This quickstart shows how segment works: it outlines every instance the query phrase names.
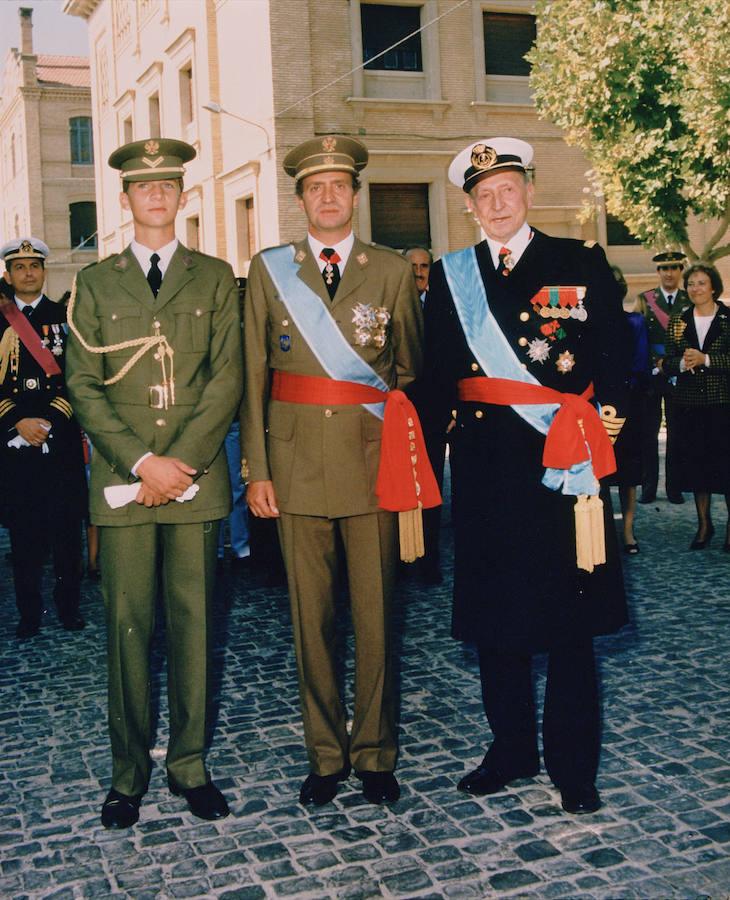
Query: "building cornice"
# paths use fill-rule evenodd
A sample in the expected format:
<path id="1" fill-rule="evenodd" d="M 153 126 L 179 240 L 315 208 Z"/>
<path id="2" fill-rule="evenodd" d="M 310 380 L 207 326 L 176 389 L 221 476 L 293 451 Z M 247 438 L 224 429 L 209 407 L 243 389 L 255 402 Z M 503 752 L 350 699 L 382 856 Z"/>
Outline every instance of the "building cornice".
<path id="1" fill-rule="evenodd" d="M 83 18 L 88 19 L 95 10 L 99 4 L 101 0 L 65 0 L 62 8 L 62 12 L 68 15 L 78 16 Z"/>

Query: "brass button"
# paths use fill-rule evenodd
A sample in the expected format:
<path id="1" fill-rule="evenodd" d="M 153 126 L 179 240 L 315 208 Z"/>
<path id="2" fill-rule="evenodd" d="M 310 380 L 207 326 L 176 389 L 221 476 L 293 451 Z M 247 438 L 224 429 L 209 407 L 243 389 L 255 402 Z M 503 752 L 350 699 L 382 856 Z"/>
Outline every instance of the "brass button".
<path id="1" fill-rule="evenodd" d="M 474 371 L 478 371 L 479 367 L 479 365 L 475 362 L 474 361 L 471 365 L 471 370 Z"/>
<path id="2" fill-rule="evenodd" d="M 115 313 L 113 313 L 111 317 L 112 321 L 116 321 L 118 318 L 117 314 Z"/>
<path id="3" fill-rule="evenodd" d="M 333 412 L 330 408 L 326 409 L 324 415 L 328 418 L 332 417 L 333 413 Z"/>
<path id="4" fill-rule="evenodd" d="M 452 409 L 451 411 L 451 415 L 453 419 L 456 419 L 457 417 L 457 411 L 456 409 Z"/>
<path id="5" fill-rule="evenodd" d="M 162 427 L 166 425 L 166 420 L 162 418 L 158 418 L 155 423 L 157 426 Z"/>
<path id="6" fill-rule="evenodd" d="M 482 410 L 477 410 L 475 413 L 475 417 L 478 419 L 484 418 L 483 417 L 484 414 Z"/>
<path id="7" fill-rule="evenodd" d="M 528 341 L 526 337 L 520 337 L 518 341 L 519 346 L 523 347 L 527 345 Z"/>
<path id="8" fill-rule="evenodd" d="M 524 311 L 520 314 L 520 321 L 525 322 L 529 320 L 530 316 L 528 312 Z"/>
<path id="9" fill-rule="evenodd" d="M 283 319 L 281 324 L 282 324 L 283 327 L 287 327 L 289 324 L 289 320 L 287 319 Z"/>
<path id="10" fill-rule="evenodd" d="M 201 317 L 202 315 L 202 310 L 199 308 L 198 307 L 195 311 L 196 318 L 197 317 Z"/>
<path id="11" fill-rule="evenodd" d="M 527 370 L 527 364 L 523 363 L 522 362 L 521 367 L 523 370 Z"/>

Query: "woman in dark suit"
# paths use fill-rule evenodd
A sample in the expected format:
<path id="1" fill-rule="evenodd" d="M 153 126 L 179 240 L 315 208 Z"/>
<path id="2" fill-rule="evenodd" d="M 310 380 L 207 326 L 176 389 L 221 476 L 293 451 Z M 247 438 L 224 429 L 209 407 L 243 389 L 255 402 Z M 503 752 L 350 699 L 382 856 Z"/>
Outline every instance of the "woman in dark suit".
<path id="1" fill-rule="evenodd" d="M 727 464 L 730 452 L 730 311 L 718 301 L 723 289 L 721 277 L 713 266 L 698 262 L 684 272 L 684 284 L 693 305 L 687 311 L 671 317 L 667 331 L 666 355 L 662 362 L 662 369 L 668 376 L 677 378 L 675 397 L 679 429 L 680 473 L 682 490 L 693 490 L 698 516 L 698 530 L 690 546 L 694 550 L 705 549 L 714 532 L 710 509 L 711 493 L 723 493 L 730 512 L 730 481 Z M 723 550 L 730 553 L 730 521 Z"/>

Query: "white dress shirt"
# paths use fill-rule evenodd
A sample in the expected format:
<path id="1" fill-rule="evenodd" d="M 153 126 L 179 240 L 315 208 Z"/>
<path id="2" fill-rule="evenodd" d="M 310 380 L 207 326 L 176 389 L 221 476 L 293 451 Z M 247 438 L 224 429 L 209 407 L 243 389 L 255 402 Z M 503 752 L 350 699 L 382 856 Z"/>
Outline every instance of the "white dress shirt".
<path id="1" fill-rule="evenodd" d="M 509 249 L 515 266 L 516 265 L 526 249 L 533 235 L 532 228 L 525 222 L 516 233 L 509 240 L 504 242 L 493 239 L 487 235 L 486 240 L 488 245 L 495 269 L 499 266 L 499 251 L 504 247 Z"/>
<path id="2" fill-rule="evenodd" d="M 324 244 L 316 238 L 310 233 L 308 233 L 308 240 L 310 248 L 316 260 L 321 273 L 322 273 L 327 262 L 319 257 L 323 248 L 330 247 L 336 251 L 341 260 L 337 265 L 342 276 L 354 244 L 354 233 L 351 231 L 346 238 L 336 244 Z"/>
<path id="3" fill-rule="evenodd" d="M 156 250 L 149 249 L 134 239 L 130 242 L 130 248 L 138 261 L 146 277 L 151 266 L 150 257 L 156 253 L 159 258 L 158 267 L 161 272 L 163 277 L 174 253 L 178 246 L 179 242 L 177 237 L 166 245 Z"/>

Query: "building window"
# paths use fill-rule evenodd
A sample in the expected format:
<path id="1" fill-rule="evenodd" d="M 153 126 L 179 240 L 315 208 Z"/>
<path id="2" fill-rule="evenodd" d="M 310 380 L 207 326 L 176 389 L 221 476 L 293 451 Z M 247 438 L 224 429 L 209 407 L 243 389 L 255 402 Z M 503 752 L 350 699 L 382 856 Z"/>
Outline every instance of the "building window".
<path id="1" fill-rule="evenodd" d="M 606 216 L 606 239 L 609 246 L 634 245 L 638 245 L 642 242 L 632 234 L 624 223 L 617 217 L 607 213 Z"/>
<path id="2" fill-rule="evenodd" d="M 420 6 L 400 6 L 364 3 L 360 6 L 361 14 L 363 57 L 366 70 L 380 70 L 418 72 L 423 71 L 421 35 L 417 34 L 398 46 L 374 60 L 374 58 L 388 47 L 420 28 Z"/>
<path id="3" fill-rule="evenodd" d="M 523 57 L 532 47 L 536 38 L 536 20 L 534 15 L 485 12 L 483 16 L 485 55 L 485 70 L 487 75 L 530 76 L 530 65 Z"/>
<path id="4" fill-rule="evenodd" d="M 89 165 L 93 164 L 93 152 L 92 121 L 91 117 L 74 117 L 69 120 L 70 138 L 71 163 L 79 165 Z"/>
<path id="5" fill-rule="evenodd" d="M 180 98 L 181 120 L 182 126 L 186 127 L 192 123 L 194 119 L 193 71 L 192 63 L 189 63 L 179 71 L 179 86 Z"/>
<path id="6" fill-rule="evenodd" d="M 256 251 L 255 207 L 253 196 L 235 200 L 235 210 L 237 245 L 238 270 L 242 271 L 244 263 L 252 259 Z"/>
<path id="7" fill-rule="evenodd" d="M 374 184 L 370 183 L 371 238 L 375 242 L 398 249 L 414 245 L 430 247 L 431 243 L 428 184 Z"/>
<path id="8" fill-rule="evenodd" d="M 81 201 L 75 203 L 71 203 L 69 207 L 70 231 L 70 243 L 72 249 L 93 249 L 97 247 L 97 229 L 96 204 L 92 201 Z"/>
<path id="9" fill-rule="evenodd" d="M 161 125 L 160 102 L 159 94 L 155 93 L 149 97 L 148 105 L 149 117 L 149 136 L 155 138 L 161 137 Z"/>
<path id="10" fill-rule="evenodd" d="M 200 217 L 197 215 L 186 218 L 186 245 L 189 249 L 198 250 L 200 249 Z"/>
<path id="11" fill-rule="evenodd" d="M 131 115 L 123 120 L 122 124 L 123 140 L 123 144 L 132 142 L 134 138 L 133 133 L 133 121 Z"/>

